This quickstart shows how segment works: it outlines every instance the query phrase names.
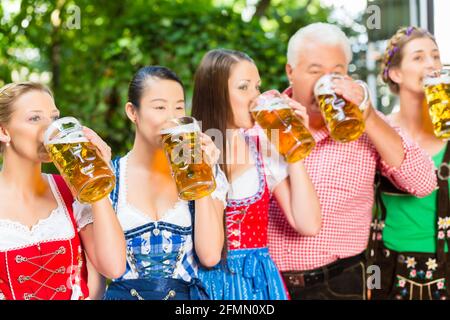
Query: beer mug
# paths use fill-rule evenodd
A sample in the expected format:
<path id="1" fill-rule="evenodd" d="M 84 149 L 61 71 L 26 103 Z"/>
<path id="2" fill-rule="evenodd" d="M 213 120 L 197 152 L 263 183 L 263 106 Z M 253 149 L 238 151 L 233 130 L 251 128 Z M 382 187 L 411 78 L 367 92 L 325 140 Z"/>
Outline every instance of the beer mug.
<path id="1" fill-rule="evenodd" d="M 357 80 L 356 82 L 364 88 L 364 99 L 360 106 L 358 106 L 346 100 L 341 96 L 336 94 L 332 88 L 333 80 L 337 79 L 341 79 L 345 78 L 341 75 L 332 73 L 322 76 L 316 83 L 314 89 L 314 94 L 318 102 L 318 104 L 331 136 L 335 141 L 344 142 L 342 143 L 353 141 L 359 138 L 364 131 L 365 127 L 362 108 L 365 106 L 369 98 L 368 89 L 366 85 L 363 81 Z"/>
<path id="2" fill-rule="evenodd" d="M 435 71 L 427 75 L 424 79 L 424 86 L 426 98 L 433 127 L 435 136 L 446 141 L 450 139 L 450 69 L 443 69 L 443 70 Z"/>
<path id="3" fill-rule="evenodd" d="M 194 200 L 199 199 L 212 193 L 217 188 L 212 169 L 203 159 L 203 153 L 201 149 L 200 137 L 199 133 L 201 132 L 200 128 L 197 122 L 193 117 L 180 117 L 182 118 L 173 119 L 165 123 L 161 131 L 163 147 L 167 158 L 170 162 L 172 174 L 176 183 L 177 188 L 180 199 L 187 200 Z"/>
<path id="4" fill-rule="evenodd" d="M 64 117 L 53 122 L 46 130 L 44 134 L 44 144 L 53 162 L 70 189 L 75 198 L 82 203 L 92 203 L 101 199 L 109 194 L 115 186 L 115 178 L 114 174 L 108 165 L 101 157 L 98 152 L 96 147 L 86 138 L 82 130 L 83 128 L 78 120 L 72 117 Z"/>
<path id="5" fill-rule="evenodd" d="M 315 141 L 311 134 L 302 122 L 301 118 L 297 117 L 287 101 L 277 90 L 270 90 L 260 95 L 257 99 L 255 108 L 252 108 L 251 113 L 254 119 L 265 132 L 268 138 L 277 149 L 280 154 L 283 155 L 287 162 L 293 163 L 306 158 L 315 146 Z"/>

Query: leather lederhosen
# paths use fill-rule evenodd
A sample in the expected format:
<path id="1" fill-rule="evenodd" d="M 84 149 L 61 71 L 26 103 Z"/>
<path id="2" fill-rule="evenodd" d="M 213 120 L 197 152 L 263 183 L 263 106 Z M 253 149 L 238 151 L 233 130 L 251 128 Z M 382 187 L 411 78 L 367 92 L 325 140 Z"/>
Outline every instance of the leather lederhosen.
<path id="1" fill-rule="evenodd" d="M 405 192 L 397 189 L 388 179 L 377 173 L 376 186 L 376 211 L 371 227 L 369 243 L 367 253 L 368 266 L 379 266 L 381 275 L 381 288 L 374 288 L 367 294 L 374 300 L 386 299 L 407 300 L 444 300 L 450 297 L 449 281 L 450 277 L 450 270 L 449 255 L 445 251 L 445 245 L 450 238 L 450 229 L 446 222 L 450 222 L 450 205 L 448 180 L 450 172 L 449 168 L 450 154 L 450 145 L 448 142 L 442 163 L 436 171 L 438 184 L 437 208 L 436 217 L 436 253 L 402 252 L 397 252 L 384 246 L 382 234 L 386 218 L 386 208 L 380 195 L 384 192 L 394 194 L 408 194 Z M 368 279 L 368 282 L 375 279 Z"/>

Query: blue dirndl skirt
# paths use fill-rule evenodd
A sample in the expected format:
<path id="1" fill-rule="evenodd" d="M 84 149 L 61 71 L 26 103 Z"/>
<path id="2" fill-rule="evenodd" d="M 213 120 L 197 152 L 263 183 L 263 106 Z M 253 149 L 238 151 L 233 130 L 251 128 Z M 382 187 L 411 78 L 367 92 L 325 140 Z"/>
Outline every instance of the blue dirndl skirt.
<path id="1" fill-rule="evenodd" d="M 151 278 L 147 279 L 136 279 L 113 281 L 108 287 L 104 296 L 104 300 L 209 300 L 209 297 L 205 289 L 197 278 L 194 278 L 190 283 L 180 279 L 164 278 Z"/>
<path id="2" fill-rule="evenodd" d="M 228 251 L 226 262 L 222 261 L 217 265 L 210 269 L 200 268 L 198 276 L 204 286 L 210 298 L 214 300 L 287 300 L 288 298 L 284 284 L 280 274 L 275 264 L 269 255 L 268 248 L 257 248 L 255 249 L 240 249 Z"/>

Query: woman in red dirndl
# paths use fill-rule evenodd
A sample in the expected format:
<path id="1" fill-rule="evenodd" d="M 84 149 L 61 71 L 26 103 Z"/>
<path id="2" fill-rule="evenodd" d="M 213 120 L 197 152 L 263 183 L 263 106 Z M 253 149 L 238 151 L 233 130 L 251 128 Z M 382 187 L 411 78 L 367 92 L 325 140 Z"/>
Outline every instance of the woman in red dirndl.
<path id="1" fill-rule="evenodd" d="M 82 204 L 73 198 L 71 192 L 60 175 L 41 174 L 41 164 L 50 160 L 42 144 L 43 134 L 46 128 L 59 114 L 49 89 L 38 83 L 25 82 L 9 84 L 0 89 L 0 137 L 3 165 L 0 175 L 0 300 L 80 300 L 89 298 L 85 252 L 97 271 L 108 277 L 114 278 L 119 276 L 125 271 L 125 243 L 122 231 L 107 197 L 90 205 Z M 89 141 L 96 146 L 105 160 L 109 161 L 110 157 L 109 147 L 91 130 L 86 128 L 85 133 Z"/>

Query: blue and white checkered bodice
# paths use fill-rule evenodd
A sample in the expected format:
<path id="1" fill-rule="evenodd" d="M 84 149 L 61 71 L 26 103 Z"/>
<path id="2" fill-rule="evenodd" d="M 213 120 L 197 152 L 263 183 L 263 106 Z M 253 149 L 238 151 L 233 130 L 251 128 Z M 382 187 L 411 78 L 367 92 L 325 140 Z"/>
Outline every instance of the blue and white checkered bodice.
<path id="1" fill-rule="evenodd" d="M 117 181 L 116 188 L 110 195 L 119 221 L 124 231 L 127 245 L 127 268 L 123 276 L 113 281 L 128 279 L 166 278 L 182 279 L 188 281 L 197 277 L 198 266 L 194 255 L 192 235 L 192 218 L 188 202 L 181 200 L 177 202 L 173 208 L 166 212 L 161 220 L 153 221 L 149 216 L 145 215 L 126 201 L 126 169 L 128 156 L 113 161 Z"/>

